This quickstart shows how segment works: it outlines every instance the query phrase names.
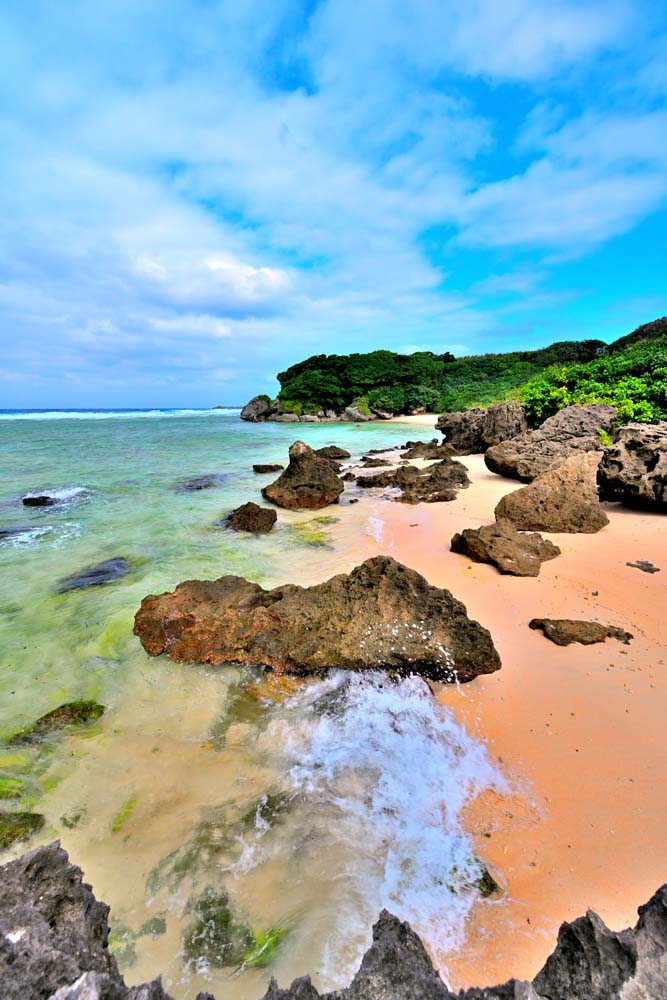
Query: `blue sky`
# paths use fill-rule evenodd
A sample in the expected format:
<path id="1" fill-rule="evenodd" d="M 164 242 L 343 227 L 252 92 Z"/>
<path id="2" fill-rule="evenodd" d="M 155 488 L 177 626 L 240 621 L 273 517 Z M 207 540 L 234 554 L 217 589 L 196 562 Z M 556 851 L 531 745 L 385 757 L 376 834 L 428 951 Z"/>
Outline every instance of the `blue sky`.
<path id="1" fill-rule="evenodd" d="M 274 373 L 309 354 L 379 348 L 470 353 L 544 345 L 557 339 L 595 337 L 609 340 L 667 311 L 667 6 L 654 0 L 306 0 L 67 0 L 4 0 L 0 17 L 0 407 L 200 405 L 243 403 L 252 393 L 275 390 Z"/>

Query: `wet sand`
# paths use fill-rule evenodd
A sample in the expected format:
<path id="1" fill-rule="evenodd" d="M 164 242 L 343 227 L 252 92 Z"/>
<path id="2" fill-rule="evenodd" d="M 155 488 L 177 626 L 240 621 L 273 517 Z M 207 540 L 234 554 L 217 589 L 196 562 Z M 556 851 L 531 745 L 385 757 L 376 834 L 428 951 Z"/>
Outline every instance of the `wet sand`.
<path id="1" fill-rule="evenodd" d="M 451 503 L 413 507 L 370 497 L 354 509 L 373 519 L 375 540 L 366 535 L 369 553 L 386 552 L 425 575 L 431 583 L 448 588 L 467 605 L 469 614 L 490 629 L 503 663 L 502 671 L 459 688 L 440 686 L 435 693 L 502 763 L 516 790 L 508 798 L 490 794 L 470 807 L 467 820 L 480 854 L 505 889 L 501 901 L 480 906 L 468 928 L 466 944 L 456 955 L 434 956 L 447 968 L 453 986 L 483 985 L 535 974 L 553 947 L 559 924 L 592 908 L 614 929 L 635 923 L 637 910 L 667 878 L 665 713 L 667 708 L 667 534 L 664 516 L 641 513 L 606 504 L 610 524 L 596 535 L 545 535 L 561 547 L 562 555 L 543 565 L 539 578 L 515 578 L 448 551 L 453 532 L 491 522 L 499 497 L 521 485 L 486 471 L 481 455 L 464 458 L 474 484 Z M 635 635 L 629 646 L 610 639 L 597 646 L 557 647 L 527 625 L 533 616 L 585 618 L 621 626 Z M 663 570 L 651 576 L 625 563 L 647 558 Z"/>

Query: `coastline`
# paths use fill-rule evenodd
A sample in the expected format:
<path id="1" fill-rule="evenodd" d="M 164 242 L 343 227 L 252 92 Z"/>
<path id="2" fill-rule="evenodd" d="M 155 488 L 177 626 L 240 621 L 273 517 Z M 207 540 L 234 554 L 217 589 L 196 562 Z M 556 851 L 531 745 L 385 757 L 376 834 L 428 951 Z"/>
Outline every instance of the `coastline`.
<path id="1" fill-rule="evenodd" d="M 456 955 L 433 956 L 447 969 L 453 987 L 501 982 L 511 976 L 532 978 L 552 949 L 560 923 L 591 907 L 614 929 L 632 925 L 637 904 L 666 879 L 667 857 L 663 818 L 667 813 L 667 788 L 661 778 L 667 684 L 664 667 L 667 657 L 661 622 L 667 578 L 667 535 L 658 531 L 662 515 L 641 513 L 612 504 L 604 505 L 611 523 L 596 535 L 543 535 L 560 545 L 563 554 L 542 566 L 539 578 L 502 577 L 493 566 L 475 563 L 448 550 L 453 532 L 493 521 L 493 510 L 500 497 L 522 485 L 488 472 L 480 455 L 463 457 L 473 483 L 450 503 L 410 506 L 375 498 L 355 506 L 353 518 L 373 519 L 375 537 L 358 525 L 365 539 L 363 558 L 383 551 L 421 573 L 434 585 L 448 588 L 491 633 L 504 665 L 500 671 L 463 686 L 435 686 L 435 695 L 501 763 L 515 790 L 510 796 L 486 795 L 469 808 L 466 821 L 480 855 L 503 887 L 503 896 L 496 904 L 477 907 L 466 933 L 466 942 Z M 610 640 L 595 647 L 558 647 L 526 626 L 533 616 L 585 618 L 622 626 L 635 635 L 629 647 Z M 649 576 L 625 563 L 650 558 L 663 572 Z"/>

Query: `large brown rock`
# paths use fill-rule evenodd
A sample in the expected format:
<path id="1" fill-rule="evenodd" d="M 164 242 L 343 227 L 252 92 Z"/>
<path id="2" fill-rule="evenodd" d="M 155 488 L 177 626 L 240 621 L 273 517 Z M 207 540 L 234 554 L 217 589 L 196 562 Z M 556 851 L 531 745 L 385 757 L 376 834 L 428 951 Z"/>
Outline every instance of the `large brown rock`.
<path id="1" fill-rule="evenodd" d="M 529 623 L 529 627 L 534 630 L 541 630 L 545 636 L 557 645 L 564 646 L 573 643 L 588 645 L 603 642 L 608 638 L 614 638 L 626 644 L 633 638 L 632 634 L 616 626 L 604 625 L 597 622 L 583 620 L 561 619 L 542 619 L 534 618 Z"/>
<path id="2" fill-rule="evenodd" d="M 336 467 L 332 460 L 318 455 L 307 445 L 297 440 L 289 449 L 289 465 L 275 482 L 263 488 L 261 492 L 264 498 L 283 508 L 292 509 L 319 509 L 337 501 L 344 487 L 336 472 Z"/>
<path id="3" fill-rule="evenodd" d="M 500 668 L 500 661 L 488 631 L 467 617 L 465 607 L 447 591 L 431 586 L 421 575 L 386 556 L 376 556 L 357 567 L 349 574 L 341 574 L 309 589 L 290 584 L 268 591 L 240 577 L 226 576 L 214 581 L 188 581 L 180 584 L 174 592 L 145 597 L 136 616 L 134 630 L 149 655 L 165 654 L 175 662 L 234 663 L 265 665 L 279 672 L 310 673 L 334 667 L 352 670 L 385 669 L 417 674 L 442 681 L 467 681 Z"/>
<path id="4" fill-rule="evenodd" d="M 247 502 L 232 512 L 227 519 L 227 524 L 232 530 L 249 532 L 257 534 L 270 532 L 277 520 L 276 510 L 258 505 L 253 502 Z"/>
<path id="5" fill-rule="evenodd" d="M 406 450 L 401 453 L 401 458 L 411 460 L 418 459 L 422 459 L 430 461 L 435 460 L 439 460 L 459 453 L 448 443 L 439 441 L 437 438 L 430 441 L 409 441 L 403 446 Z"/>
<path id="6" fill-rule="evenodd" d="M 606 448 L 598 469 L 598 483 L 602 500 L 619 501 L 629 506 L 665 512 L 667 508 L 667 421 L 653 425 L 632 423 L 621 427 L 616 434 L 612 445 Z"/>
<path id="7" fill-rule="evenodd" d="M 315 454 L 319 455 L 319 456 L 337 461 L 351 458 L 351 453 L 348 451 L 336 445 L 328 445 L 315 449 Z"/>
<path id="8" fill-rule="evenodd" d="M 240 415 L 242 420 L 253 422 L 257 421 L 266 420 L 272 412 L 272 405 L 270 400 L 265 395 L 259 395 L 252 398 L 242 409 Z"/>
<path id="9" fill-rule="evenodd" d="M 499 443 L 513 438 L 528 431 L 528 424 L 525 412 L 521 404 L 515 401 L 510 401 L 502 403 L 494 404 L 486 408 L 482 431 L 483 452 Z"/>
<path id="10" fill-rule="evenodd" d="M 449 457 L 421 469 L 409 465 L 377 474 L 357 476 L 356 484 L 363 488 L 394 488 L 402 491 L 394 499 L 400 502 L 412 504 L 423 502 L 427 503 L 451 501 L 455 499 L 459 489 L 468 487 L 470 483 L 465 465 Z"/>
<path id="11" fill-rule="evenodd" d="M 600 505 L 597 493 L 596 474 L 601 452 L 575 452 L 560 465 L 541 476 L 533 482 L 503 497 L 495 507 L 496 519 L 508 519 L 520 530 L 562 533 L 595 533 L 609 523 L 608 518 Z"/>
<path id="12" fill-rule="evenodd" d="M 462 412 L 446 413 L 439 417 L 436 427 L 444 434 L 446 442 L 460 454 L 484 453 L 489 447 L 528 431 L 528 425 L 524 409 L 518 402 L 510 401 L 491 405 L 487 408 L 476 407 Z"/>
<path id="13" fill-rule="evenodd" d="M 509 520 L 500 520 L 495 523 L 477 528 L 466 529 L 461 533 L 455 534 L 451 541 L 451 550 L 466 556 L 476 562 L 494 564 L 501 573 L 511 575 L 536 577 L 539 573 L 542 562 L 552 559 L 560 554 L 560 549 L 552 543 L 535 533 L 519 532 Z"/>
<path id="14" fill-rule="evenodd" d="M 605 404 L 593 404 L 585 406 L 573 406 L 565 408 L 546 420 L 538 429 L 517 436 L 489 448 L 485 454 L 485 462 L 488 468 L 496 474 L 529 482 L 560 464 L 572 453 L 578 451 L 595 451 L 601 449 L 600 430 L 610 434 L 617 416 L 617 410 Z"/>

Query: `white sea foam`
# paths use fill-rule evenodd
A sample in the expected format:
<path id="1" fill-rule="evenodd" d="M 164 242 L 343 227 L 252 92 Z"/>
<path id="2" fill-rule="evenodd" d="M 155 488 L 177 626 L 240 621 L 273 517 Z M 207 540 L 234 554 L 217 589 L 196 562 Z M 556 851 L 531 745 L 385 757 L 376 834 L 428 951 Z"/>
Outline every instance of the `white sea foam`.
<path id="1" fill-rule="evenodd" d="M 68 411 L 64 410 L 0 412 L 0 420 L 12 421 L 25 420 L 37 421 L 50 420 L 88 420 L 121 419 L 166 418 L 193 416 L 238 415 L 239 408 L 205 409 L 170 409 L 134 410 Z"/>
<path id="2" fill-rule="evenodd" d="M 41 538 L 52 533 L 53 529 L 52 526 L 41 526 L 39 527 L 27 528 L 15 534 L 12 534 L 0 539 L 0 544 L 8 547 L 21 548 L 28 547 Z"/>
<path id="3" fill-rule="evenodd" d="M 81 486 L 68 486 L 51 489 L 39 490 L 25 494 L 24 497 L 29 498 L 33 497 L 46 496 L 60 503 L 64 503 L 79 499 L 88 494 L 89 490 L 85 487 Z"/>

